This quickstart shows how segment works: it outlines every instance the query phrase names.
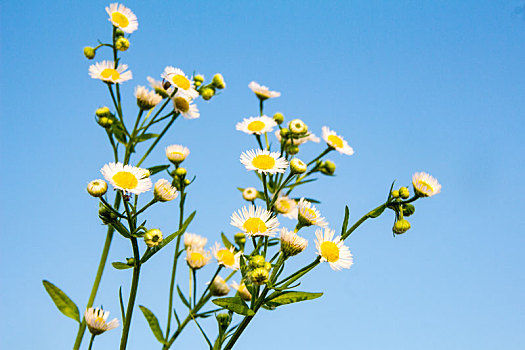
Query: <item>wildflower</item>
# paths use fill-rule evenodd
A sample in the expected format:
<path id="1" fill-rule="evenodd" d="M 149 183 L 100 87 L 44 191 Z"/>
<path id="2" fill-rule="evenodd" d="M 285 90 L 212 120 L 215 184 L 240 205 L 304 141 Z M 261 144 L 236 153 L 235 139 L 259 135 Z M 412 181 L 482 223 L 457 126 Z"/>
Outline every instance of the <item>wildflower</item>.
<path id="1" fill-rule="evenodd" d="M 145 110 L 149 110 L 155 106 L 162 101 L 162 97 L 153 91 L 148 90 L 143 86 L 137 86 L 135 89 L 135 96 L 137 100 L 137 104 L 141 109 Z"/>
<path id="2" fill-rule="evenodd" d="M 330 147 L 336 150 L 342 154 L 350 155 L 354 154 L 354 151 L 342 137 L 337 135 L 336 133 L 324 125 L 322 128 L 322 137 L 328 145 Z"/>
<path id="3" fill-rule="evenodd" d="M 132 193 L 138 195 L 151 189 L 152 185 L 151 179 L 149 179 L 149 172 L 145 169 L 140 168 L 129 165 L 125 165 L 119 162 L 117 163 L 108 163 L 100 170 L 106 180 L 110 182 L 115 188 L 123 191 L 126 193 Z"/>
<path id="4" fill-rule="evenodd" d="M 279 224 L 277 218 L 269 211 L 261 207 L 257 207 L 252 205 L 248 207 L 243 207 L 240 211 L 232 213 L 230 224 L 238 228 L 250 236 L 273 236 Z"/>
<path id="5" fill-rule="evenodd" d="M 208 251 L 198 247 L 191 246 L 186 249 L 186 260 L 188 264 L 191 268 L 195 270 L 199 269 L 203 267 L 210 261 L 211 257 Z"/>
<path id="6" fill-rule="evenodd" d="M 128 8 L 121 4 L 116 3 L 112 3 L 107 7 L 105 9 L 109 16 L 109 21 L 116 27 L 129 34 L 133 32 L 138 29 L 138 23 L 136 15 Z"/>
<path id="7" fill-rule="evenodd" d="M 441 192 L 441 186 L 435 178 L 428 174 L 424 172 L 416 172 L 412 178 L 412 182 L 416 195 L 420 197 L 430 197 Z"/>
<path id="8" fill-rule="evenodd" d="M 274 208 L 276 212 L 290 219 L 297 219 L 298 213 L 297 204 L 295 200 L 291 199 L 287 196 L 281 196 L 275 201 L 274 206 Z"/>
<path id="9" fill-rule="evenodd" d="M 121 83 L 126 81 L 132 79 L 132 71 L 125 71 L 129 68 L 126 64 L 118 65 L 115 69 L 114 62 L 105 60 L 94 64 L 89 67 L 89 73 L 92 79 L 99 79 L 105 82 L 110 83 Z"/>
<path id="10" fill-rule="evenodd" d="M 166 156 L 171 163 L 175 164 L 179 164 L 186 159 L 190 152 L 188 148 L 181 145 L 169 145 L 165 150 Z"/>
<path id="11" fill-rule="evenodd" d="M 155 183 L 154 188 L 154 195 L 155 199 L 161 202 L 171 201 L 172 200 L 176 198 L 178 194 L 177 190 L 173 187 L 169 181 L 165 179 L 160 179 Z"/>
<path id="12" fill-rule="evenodd" d="M 342 241 L 340 236 L 334 237 L 335 231 L 325 227 L 324 234 L 322 229 L 317 229 L 315 233 L 317 238 L 315 242 L 318 256 L 319 254 L 321 262 L 327 261 L 333 270 L 340 270 L 343 268 L 349 268 L 353 263 L 353 259 L 348 247 L 344 245 L 344 241 Z"/>
<path id="13" fill-rule="evenodd" d="M 147 79 L 150 84 L 151 87 L 153 88 L 155 92 L 163 98 L 167 98 L 169 95 L 168 91 L 165 89 L 164 88 L 163 83 L 160 81 L 158 81 L 153 78 L 148 76 Z"/>
<path id="14" fill-rule="evenodd" d="M 280 232 L 281 250 L 286 256 L 293 256 L 298 254 L 305 250 L 309 242 L 306 239 L 299 236 L 294 232 L 290 231 L 283 227 Z"/>
<path id="15" fill-rule="evenodd" d="M 271 152 L 267 150 L 262 150 L 258 149 L 256 150 L 250 150 L 242 153 L 240 159 L 241 163 L 244 164 L 247 170 L 253 170 L 259 173 L 270 174 L 280 173 L 284 173 L 286 168 L 288 167 L 288 162 L 285 158 L 281 157 L 278 152 Z"/>
<path id="16" fill-rule="evenodd" d="M 238 270 L 240 265 L 240 258 L 241 252 L 234 253 L 234 248 L 233 246 L 228 249 L 220 246 L 220 244 L 216 242 L 214 247 L 212 248 L 212 252 L 217 261 L 219 265 L 222 265 L 233 270 Z"/>
<path id="17" fill-rule="evenodd" d="M 217 275 L 211 283 L 210 288 L 210 292 L 212 296 L 224 296 L 228 294 L 230 290 L 230 289 L 223 279 L 223 278 Z"/>
<path id="18" fill-rule="evenodd" d="M 94 197 L 100 197 L 104 195 L 107 191 L 107 184 L 104 180 L 100 179 L 97 179 L 90 182 L 87 186 L 87 190 L 90 195 Z"/>
<path id="19" fill-rule="evenodd" d="M 201 236 L 197 234 L 189 233 L 188 232 L 184 234 L 184 244 L 186 249 L 192 247 L 198 249 L 203 249 L 207 242 L 207 238 Z"/>
<path id="20" fill-rule="evenodd" d="M 320 212 L 309 202 L 303 198 L 301 198 L 297 205 L 298 209 L 298 218 L 300 226 L 308 226 L 315 225 L 321 227 L 326 227 L 328 224 L 325 219 L 325 218 L 320 216 Z"/>
<path id="21" fill-rule="evenodd" d="M 182 93 L 177 92 L 172 99 L 173 104 L 175 112 L 179 113 L 186 119 L 196 119 L 200 117 L 200 113 L 195 103 L 192 103 L 192 99 L 186 95 Z"/>
<path id="22" fill-rule="evenodd" d="M 248 290 L 244 282 L 241 282 L 241 284 L 237 284 L 234 280 L 231 285 L 237 292 L 242 299 L 246 301 L 250 301 L 252 297 L 251 293 Z"/>
<path id="23" fill-rule="evenodd" d="M 248 134 L 252 134 L 259 135 L 272 131 L 277 124 L 273 119 L 265 115 L 258 117 L 252 117 L 246 118 L 241 122 L 236 123 L 236 130 L 242 131 Z"/>
<path id="24" fill-rule="evenodd" d="M 84 317 L 88 328 L 90 332 L 94 335 L 98 335 L 104 333 L 104 332 L 119 327 L 119 322 L 116 318 L 109 322 L 106 322 L 109 315 L 109 311 L 105 311 L 100 308 L 93 309 L 95 308 L 89 307 L 85 312 Z"/>
<path id="25" fill-rule="evenodd" d="M 173 86 L 178 89 L 177 93 L 180 93 L 190 99 L 194 99 L 198 97 L 199 93 L 194 89 L 194 85 L 193 81 L 189 79 L 181 69 L 170 66 L 167 66 L 161 76 Z"/>
<path id="26" fill-rule="evenodd" d="M 279 97 L 281 94 L 280 92 L 274 91 L 269 90 L 269 88 L 265 86 L 260 85 L 254 81 L 252 81 L 248 86 L 256 95 L 259 99 L 264 100 L 271 98 Z"/>
<path id="27" fill-rule="evenodd" d="M 244 199 L 247 201 L 253 201 L 257 198 L 258 192 L 255 188 L 251 187 L 249 187 L 244 189 L 242 194 Z"/>
<path id="28" fill-rule="evenodd" d="M 150 229 L 145 233 L 144 237 L 144 241 L 148 247 L 154 247 L 158 245 L 162 242 L 163 238 L 162 232 L 158 229 Z"/>

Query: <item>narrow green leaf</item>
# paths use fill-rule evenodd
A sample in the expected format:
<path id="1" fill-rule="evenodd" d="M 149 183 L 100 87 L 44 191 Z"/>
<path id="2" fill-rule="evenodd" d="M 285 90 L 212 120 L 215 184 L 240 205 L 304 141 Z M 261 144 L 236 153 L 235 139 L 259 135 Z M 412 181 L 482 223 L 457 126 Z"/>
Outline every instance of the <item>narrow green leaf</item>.
<path id="1" fill-rule="evenodd" d="M 47 292 L 52 299 L 59 311 L 65 315 L 75 320 L 80 323 L 80 314 L 77 306 L 64 292 L 47 280 L 43 280 L 42 282 Z"/>
<path id="2" fill-rule="evenodd" d="M 240 297 L 227 297 L 223 298 L 218 298 L 211 301 L 218 306 L 222 307 L 238 314 L 246 316 L 252 316 L 255 314 Z"/>
<path id="3" fill-rule="evenodd" d="M 293 188 L 300 185 L 316 181 L 317 179 L 318 178 L 314 178 L 306 180 L 291 184 L 285 186 L 285 188 Z"/>
<path id="4" fill-rule="evenodd" d="M 317 204 L 321 203 L 320 201 L 313 198 L 303 198 L 306 200 L 312 203 Z M 292 198 L 297 202 L 302 198 Z"/>
<path id="5" fill-rule="evenodd" d="M 386 208 L 386 204 L 384 204 L 379 207 L 373 210 L 366 215 L 371 218 L 376 218 L 382 214 Z"/>
<path id="6" fill-rule="evenodd" d="M 270 300 L 266 300 L 266 304 L 271 307 L 275 307 L 288 304 L 309 300 L 315 299 L 321 297 L 324 293 L 313 293 L 307 292 L 291 291 L 281 293 L 277 296 Z"/>
<path id="7" fill-rule="evenodd" d="M 112 262 L 112 266 L 116 269 L 121 270 L 132 268 L 133 267 L 128 265 L 128 264 L 121 262 Z"/>
<path id="8" fill-rule="evenodd" d="M 117 231 L 123 236 L 126 238 L 131 238 L 131 236 L 129 232 L 125 227 L 123 224 L 118 221 L 115 221 L 110 223 L 112 227 L 114 227 L 116 231 Z"/>
<path id="9" fill-rule="evenodd" d="M 232 247 L 234 247 L 235 248 L 233 244 L 231 243 L 223 232 L 221 232 L 221 235 L 222 241 L 226 248 L 229 249 Z"/>
<path id="10" fill-rule="evenodd" d="M 345 206 L 345 214 L 342 226 L 341 235 L 342 235 L 346 232 L 349 220 L 349 210 L 348 206 Z"/>
<path id="11" fill-rule="evenodd" d="M 148 170 L 150 173 L 150 175 L 153 175 L 162 171 L 169 168 L 171 166 L 169 165 L 157 165 L 159 166 L 155 166 L 148 168 Z"/>
<path id="12" fill-rule="evenodd" d="M 396 181 L 397 180 L 394 180 L 391 185 L 387 198 L 387 203 L 389 203 L 392 197 L 392 192 L 394 185 Z"/>
<path id="13" fill-rule="evenodd" d="M 119 290 L 119 300 L 121 312 L 122 319 L 122 323 L 126 322 L 125 321 L 125 308 L 122 295 L 122 287 L 120 287 Z"/>
<path id="14" fill-rule="evenodd" d="M 167 343 L 163 338 L 163 333 L 160 327 L 159 322 L 156 316 L 149 309 L 144 306 L 140 305 L 139 307 L 143 313 L 154 335 L 158 341 L 162 344 L 167 344 Z"/>
<path id="15" fill-rule="evenodd" d="M 146 133 L 141 135 L 136 138 L 136 142 L 142 142 L 150 139 L 155 138 L 159 136 L 159 134 L 150 133 Z"/>
<path id="16" fill-rule="evenodd" d="M 280 243 L 280 239 L 276 238 L 270 238 L 268 242 L 268 246 L 272 246 L 276 245 Z"/>
<path id="17" fill-rule="evenodd" d="M 177 286 L 177 291 L 182 302 L 189 308 L 191 308 L 189 303 L 180 289 L 178 285 Z"/>
<path id="18" fill-rule="evenodd" d="M 123 128 L 120 122 L 121 121 L 114 121 L 114 122 L 112 125 L 112 130 L 117 140 L 121 143 L 125 145 L 127 144 L 127 139 Z"/>

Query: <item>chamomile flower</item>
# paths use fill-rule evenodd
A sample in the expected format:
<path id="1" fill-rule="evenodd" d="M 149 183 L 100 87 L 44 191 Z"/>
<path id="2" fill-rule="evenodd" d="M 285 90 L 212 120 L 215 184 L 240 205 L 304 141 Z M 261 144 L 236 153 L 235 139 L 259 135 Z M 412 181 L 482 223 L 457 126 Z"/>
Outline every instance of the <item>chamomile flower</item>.
<path id="1" fill-rule="evenodd" d="M 207 238 L 200 236 L 201 235 L 186 232 L 184 235 L 184 242 L 185 248 L 189 248 L 192 247 L 198 249 L 203 249 L 207 242 Z"/>
<path id="2" fill-rule="evenodd" d="M 131 193 L 137 195 L 150 190 L 152 186 L 152 182 L 149 176 L 149 172 L 145 169 L 140 168 L 129 165 L 125 165 L 119 162 L 117 163 L 109 163 L 103 166 L 101 172 L 104 177 L 109 182 L 117 189 L 124 191 L 126 193 Z"/>
<path id="3" fill-rule="evenodd" d="M 161 76 L 173 86 L 178 89 L 177 93 L 181 93 L 191 99 L 198 98 L 199 94 L 194 88 L 194 82 L 188 78 L 182 70 L 171 66 L 167 66 Z"/>
<path id="4" fill-rule="evenodd" d="M 84 317 L 88 328 L 90 332 L 94 335 L 98 335 L 104 333 L 104 332 L 119 327 L 119 322 L 116 318 L 107 323 L 107 319 L 109 315 L 109 311 L 105 311 L 100 308 L 95 308 L 89 307 L 85 312 Z"/>
<path id="5" fill-rule="evenodd" d="M 110 83 L 121 83 L 126 81 L 132 79 L 132 71 L 126 71 L 129 67 L 125 64 L 119 65 L 115 69 L 114 62 L 105 60 L 105 61 L 95 63 L 89 67 L 89 73 L 92 79 L 99 79 L 105 82 Z"/>
<path id="6" fill-rule="evenodd" d="M 274 206 L 275 211 L 290 219 L 297 219 L 298 213 L 297 205 L 296 201 L 292 199 L 287 196 L 281 196 L 275 201 Z"/>
<path id="7" fill-rule="evenodd" d="M 170 162 L 174 163 L 175 164 L 179 164 L 186 159 L 186 157 L 190 154 L 190 150 L 188 148 L 181 145 L 169 145 L 165 150 L 166 156 Z"/>
<path id="8" fill-rule="evenodd" d="M 315 233 L 316 237 L 315 243 L 318 255 L 321 257 L 320 261 L 323 262 L 327 261 L 332 269 L 338 271 L 344 268 L 349 268 L 353 263 L 353 259 L 348 247 L 344 245 L 344 241 L 342 241 L 340 236 L 334 237 L 335 231 L 325 227 L 324 233 L 322 229 L 317 229 Z"/>
<path id="9" fill-rule="evenodd" d="M 199 269 L 203 267 L 211 260 L 211 256 L 209 252 L 201 248 L 191 246 L 186 249 L 186 260 L 188 264 L 191 268 L 195 270 Z"/>
<path id="10" fill-rule="evenodd" d="M 186 119 L 196 119 L 200 117 L 200 113 L 195 103 L 193 103 L 192 99 L 187 96 L 187 95 L 177 92 L 172 99 L 173 104 L 175 112 L 179 113 Z"/>
<path id="11" fill-rule="evenodd" d="M 216 258 L 219 265 L 222 265 L 233 270 L 239 269 L 240 263 L 240 258 L 241 252 L 234 253 L 234 248 L 233 246 L 228 249 L 220 246 L 220 244 L 216 242 L 214 247 L 212 247 L 212 252 L 214 257 Z"/>
<path id="12" fill-rule="evenodd" d="M 269 211 L 261 207 L 256 207 L 252 205 L 248 207 L 244 207 L 237 212 L 232 213 L 230 224 L 240 229 L 249 236 L 273 236 L 279 224 L 277 218 Z"/>
<path id="13" fill-rule="evenodd" d="M 288 167 L 288 161 L 284 158 L 280 156 L 280 153 L 276 152 L 271 152 L 267 150 L 262 150 L 259 149 L 255 150 L 250 150 L 242 153 L 240 159 L 241 163 L 244 164 L 247 170 L 253 170 L 259 173 L 270 174 L 280 173 L 284 173 L 286 168 Z"/>
<path id="14" fill-rule="evenodd" d="M 109 20 L 114 26 L 119 28 L 123 31 L 127 33 L 131 33 L 138 29 L 138 23 L 136 15 L 128 8 L 121 4 L 116 3 L 112 3 L 107 7 L 105 9 L 109 16 Z"/>
<path id="15" fill-rule="evenodd" d="M 213 280 L 210 285 L 209 289 L 212 296 L 224 296 L 228 294 L 230 290 L 230 289 L 226 283 L 223 278 L 218 275 L 213 279 Z"/>
<path id="16" fill-rule="evenodd" d="M 241 298 L 246 301 L 250 301 L 252 297 L 251 293 L 248 290 L 244 282 L 241 282 L 241 284 L 237 284 L 237 282 L 233 281 L 231 285 L 238 293 Z"/>
<path id="17" fill-rule="evenodd" d="M 325 218 L 320 216 L 320 212 L 308 201 L 303 198 L 301 198 L 297 205 L 298 213 L 298 221 L 301 226 L 310 226 L 315 225 L 321 227 L 325 227 L 329 225 Z"/>
<path id="18" fill-rule="evenodd" d="M 170 201 L 174 199 L 178 196 L 178 192 L 175 187 L 173 187 L 169 181 L 165 179 L 160 179 L 155 183 L 154 188 L 154 195 L 155 199 L 161 202 L 165 202 Z"/>
<path id="19" fill-rule="evenodd" d="M 285 255 L 289 256 L 293 256 L 298 254 L 305 250 L 309 242 L 304 238 L 298 236 L 295 232 L 287 230 L 286 228 L 282 228 L 280 231 L 281 250 Z"/>
<path id="20" fill-rule="evenodd" d="M 149 110 L 155 106 L 162 101 L 162 97 L 155 92 L 147 89 L 143 86 L 137 86 L 135 89 L 135 96 L 137 100 L 137 104 L 140 108 L 145 110 Z"/>
<path id="21" fill-rule="evenodd" d="M 430 197 L 441 192 L 441 184 L 433 177 L 427 173 L 423 172 L 416 172 L 412 178 L 412 182 L 414 189 L 415 193 L 420 197 Z"/>
<path id="22" fill-rule="evenodd" d="M 322 137 L 328 145 L 330 147 L 336 150 L 342 154 L 350 155 L 354 154 L 354 151 L 342 137 L 337 135 L 336 133 L 324 125 L 322 128 Z"/>
<path id="23" fill-rule="evenodd" d="M 274 119 L 264 115 L 263 116 L 246 118 L 241 122 L 236 123 L 236 130 L 242 131 L 248 134 L 252 134 L 259 135 L 272 131 L 277 124 Z"/>
<path id="24" fill-rule="evenodd" d="M 264 100 L 268 99 L 269 98 L 273 98 L 281 96 L 281 93 L 276 91 L 270 91 L 268 87 L 260 85 L 254 81 L 251 81 L 248 86 L 256 95 L 259 99 Z"/>
<path id="25" fill-rule="evenodd" d="M 168 91 L 165 90 L 163 84 L 161 81 L 158 81 L 153 78 L 149 76 L 148 75 L 147 79 L 150 85 L 158 95 L 162 96 L 163 98 L 167 98 L 169 95 Z"/>

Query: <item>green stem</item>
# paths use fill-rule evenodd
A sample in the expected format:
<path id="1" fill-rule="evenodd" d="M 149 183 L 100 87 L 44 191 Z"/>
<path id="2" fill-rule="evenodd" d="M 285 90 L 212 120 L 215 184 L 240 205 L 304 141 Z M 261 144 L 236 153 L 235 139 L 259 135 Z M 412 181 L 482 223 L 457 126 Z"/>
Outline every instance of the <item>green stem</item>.
<path id="1" fill-rule="evenodd" d="M 325 155 L 329 153 L 329 152 L 333 150 L 333 148 L 329 147 L 327 149 L 322 152 L 319 156 L 315 158 L 306 165 L 309 166 L 314 163 Z"/>
<path id="2" fill-rule="evenodd" d="M 94 340 L 95 336 L 96 335 L 92 334 L 88 348 L 88 350 L 91 350 L 92 348 L 92 347 Z"/>
<path id="3" fill-rule="evenodd" d="M 268 192 L 266 179 L 266 175 L 264 172 L 262 175 L 263 189 L 264 187 L 265 201 L 267 206 L 267 210 L 270 210 L 270 205 Z"/>
<path id="4" fill-rule="evenodd" d="M 137 167 L 141 165 L 142 163 L 147 157 L 158 143 L 177 118 L 180 114 L 176 114 L 170 121 L 162 131 L 144 155 L 136 165 Z"/>
<path id="5" fill-rule="evenodd" d="M 120 346 L 120 350 L 124 350 L 126 349 L 129 332 L 130 328 L 132 315 L 137 293 L 140 271 L 140 257 L 137 240 L 134 236 L 131 239 L 135 264 L 133 270 L 132 282 L 128 302 L 125 319 L 123 327 L 123 331 Z"/>

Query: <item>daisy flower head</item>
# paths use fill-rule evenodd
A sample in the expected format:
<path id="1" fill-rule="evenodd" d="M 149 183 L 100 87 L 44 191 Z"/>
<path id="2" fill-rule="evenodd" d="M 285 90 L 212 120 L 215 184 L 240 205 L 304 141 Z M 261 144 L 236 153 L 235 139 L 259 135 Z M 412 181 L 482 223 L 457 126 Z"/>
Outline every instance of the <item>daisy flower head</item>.
<path id="1" fill-rule="evenodd" d="M 177 93 L 183 94 L 190 99 L 194 99 L 198 97 L 199 93 L 194 89 L 194 82 L 188 78 L 182 70 L 171 66 L 167 66 L 161 76 L 165 80 L 169 82 L 172 86 L 178 89 Z"/>
<path id="2" fill-rule="evenodd" d="M 178 92 L 173 96 L 172 100 L 175 112 L 179 113 L 186 119 L 196 119 L 200 117 L 200 113 L 196 105 L 188 95 Z"/>
<path id="3" fill-rule="evenodd" d="M 344 241 L 342 241 L 340 236 L 334 237 L 335 231 L 325 227 L 323 233 L 323 229 L 317 229 L 315 233 L 316 237 L 315 243 L 318 255 L 321 257 L 320 262 L 328 262 L 332 269 L 338 271 L 344 268 L 349 268 L 353 263 L 353 259 L 348 247 L 344 245 Z"/>
<path id="4" fill-rule="evenodd" d="M 109 315 L 109 311 L 105 311 L 100 308 L 91 308 L 86 309 L 84 316 L 87 326 L 90 332 L 94 335 L 98 335 L 104 333 L 104 332 L 119 327 L 119 322 L 116 318 L 107 323 L 107 319 Z"/>
<path id="5" fill-rule="evenodd" d="M 203 249 L 207 242 L 207 238 L 200 236 L 201 235 L 186 232 L 184 235 L 184 244 L 186 249 L 190 248 L 191 247 L 198 249 Z"/>
<path id="6" fill-rule="evenodd" d="M 269 98 L 273 98 L 281 96 L 281 93 L 276 91 L 270 91 L 268 87 L 260 85 L 254 81 L 251 81 L 248 86 L 256 95 L 259 99 L 264 100 L 268 99 Z"/>
<path id="7" fill-rule="evenodd" d="M 150 85 L 154 90 L 157 94 L 164 98 L 170 97 L 169 96 L 169 94 L 164 87 L 163 83 L 160 81 L 158 81 L 153 78 L 149 76 L 148 75 L 147 79 Z"/>
<path id="8" fill-rule="evenodd" d="M 298 236 L 295 232 L 287 230 L 286 228 L 282 228 L 280 231 L 281 251 L 287 256 L 293 256 L 298 254 L 305 250 L 309 242 L 304 238 Z"/>
<path id="9" fill-rule="evenodd" d="M 322 128 L 322 137 L 328 146 L 336 150 L 342 154 L 350 155 L 354 154 L 354 151 L 342 137 L 337 135 L 336 133 L 324 125 Z"/>
<path id="10" fill-rule="evenodd" d="M 192 269 L 197 270 L 203 267 L 211 260 L 211 256 L 209 252 L 201 248 L 191 246 L 185 250 L 187 255 L 186 258 L 187 263 Z"/>
<path id="11" fill-rule="evenodd" d="M 321 217 L 320 212 L 308 201 L 301 197 L 297 205 L 298 213 L 298 221 L 301 226 L 310 226 L 315 225 L 320 227 L 324 227 L 328 226 L 328 223 L 324 217 Z"/>
<path id="12" fill-rule="evenodd" d="M 219 265 L 224 266 L 233 270 L 238 270 L 240 265 L 240 258 L 241 252 L 234 253 L 234 248 L 233 246 L 228 249 L 220 246 L 220 245 L 217 241 L 212 249 L 213 255 L 216 259 Z"/>
<path id="13" fill-rule="evenodd" d="M 190 151 L 187 147 L 180 145 L 169 145 L 165 150 L 166 156 L 170 162 L 171 162 L 175 164 L 179 164 L 185 160 L 190 153 Z"/>
<path id="14" fill-rule="evenodd" d="M 226 283 L 223 278 L 218 275 L 213 279 L 213 280 L 210 285 L 210 291 L 211 295 L 216 296 L 224 296 L 228 294 L 230 290 L 230 289 Z"/>
<path id="15" fill-rule="evenodd" d="M 412 182 L 416 195 L 420 197 L 430 197 L 441 192 L 441 184 L 433 177 L 427 173 L 423 172 L 416 172 L 412 178 Z"/>
<path id="16" fill-rule="evenodd" d="M 250 134 L 260 135 L 269 132 L 273 131 L 273 129 L 277 124 L 274 119 L 264 115 L 263 116 L 246 118 L 241 122 L 236 123 L 236 130 L 238 130 Z"/>
<path id="17" fill-rule="evenodd" d="M 95 63 L 89 67 L 89 73 L 92 79 L 99 79 L 107 83 L 121 83 L 132 79 L 132 71 L 125 71 L 129 68 L 126 64 L 119 65 L 115 68 L 114 62 L 105 60 L 104 61 Z"/>
<path id="18" fill-rule="evenodd" d="M 298 213 L 297 204 L 295 200 L 291 199 L 287 196 L 281 196 L 275 201 L 274 206 L 275 211 L 290 219 L 297 219 Z"/>
<path id="19" fill-rule="evenodd" d="M 126 193 L 131 193 L 137 195 L 150 190 L 152 186 L 152 182 L 149 176 L 149 171 L 141 168 L 128 165 L 119 162 L 117 163 L 111 163 L 105 164 L 101 170 L 101 172 L 107 181 L 111 183 L 114 188 L 121 190 Z"/>
<path id="20" fill-rule="evenodd" d="M 136 15 L 128 8 L 121 4 L 116 3 L 112 3 L 107 7 L 105 9 L 109 16 L 109 20 L 114 26 L 119 28 L 123 31 L 129 34 L 133 32 L 138 29 L 138 23 Z"/>
<path id="21" fill-rule="evenodd" d="M 155 199 L 161 202 L 165 202 L 170 201 L 174 199 L 178 196 L 178 192 L 175 187 L 173 187 L 169 181 L 165 179 L 160 179 L 155 183 L 154 188 L 154 195 Z"/>
<path id="22" fill-rule="evenodd" d="M 244 282 L 242 282 L 239 284 L 236 283 L 238 282 L 233 281 L 231 285 L 238 293 L 241 298 L 246 301 L 250 301 L 252 297 L 251 293 L 248 290 Z"/>
<path id="23" fill-rule="evenodd" d="M 137 86 L 135 89 L 135 96 L 137 100 L 137 104 L 141 109 L 145 110 L 149 110 L 155 106 L 162 101 L 162 97 L 155 92 L 147 89 L 143 86 Z"/>
<path id="24" fill-rule="evenodd" d="M 269 211 L 261 207 L 257 207 L 252 205 L 248 207 L 244 207 L 237 212 L 232 213 L 230 224 L 240 229 L 249 236 L 273 236 L 279 224 L 277 218 Z"/>
<path id="25" fill-rule="evenodd" d="M 240 159 L 241 163 L 245 166 L 247 170 L 253 170 L 259 173 L 270 174 L 280 173 L 284 173 L 288 165 L 288 161 L 283 157 L 281 157 L 279 152 L 271 152 L 267 150 L 262 150 L 259 149 L 255 150 L 251 150 L 241 153 Z"/>

